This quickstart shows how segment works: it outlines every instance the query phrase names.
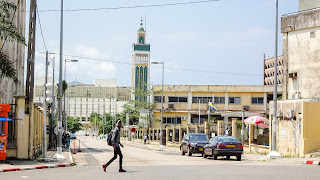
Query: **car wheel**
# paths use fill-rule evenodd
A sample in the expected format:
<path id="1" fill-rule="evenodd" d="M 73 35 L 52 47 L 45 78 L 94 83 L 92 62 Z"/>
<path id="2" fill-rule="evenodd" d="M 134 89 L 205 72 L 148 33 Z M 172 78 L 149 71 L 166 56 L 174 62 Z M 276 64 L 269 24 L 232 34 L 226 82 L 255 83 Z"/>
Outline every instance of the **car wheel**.
<path id="1" fill-rule="evenodd" d="M 207 158 L 207 154 L 206 156 L 204 152 L 202 155 L 203 155 L 203 158 Z"/>
<path id="2" fill-rule="evenodd" d="M 213 155 L 214 158 L 212 159 L 217 160 L 217 155 Z"/>
<path id="3" fill-rule="evenodd" d="M 191 153 L 189 147 L 188 149 L 188 156 L 192 156 L 192 151 Z"/>
<path id="4" fill-rule="evenodd" d="M 226 159 L 229 160 L 230 158 L 230 156 L 226 156 Z"/>
<path id="5" fill-rule="evenodd" d="M 181 147 L 181 155 L 185 155 L 185 153 Z"/>
<path id="6" fill-rule="evenodd" d="M 237 161 L 241 161 L 241 154 L 240 154 L 238 155 L 237 156 Z"/>

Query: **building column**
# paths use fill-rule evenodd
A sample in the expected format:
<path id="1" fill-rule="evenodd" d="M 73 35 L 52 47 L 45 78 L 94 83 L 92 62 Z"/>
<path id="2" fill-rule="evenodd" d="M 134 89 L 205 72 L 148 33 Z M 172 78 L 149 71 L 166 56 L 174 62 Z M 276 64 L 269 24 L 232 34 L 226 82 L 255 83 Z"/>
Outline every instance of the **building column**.
<path id="1" fill-rule="evenodd" d="M 153 128 L 152 135 L 152 139 L 154 142 L 155 138 L 155 128 Z"/>
<path id="2" fill-rule="evenodd" d="M 219 120 L 217 121 L 218 133 L 217 131 L 218 135 L 219 136 L 225 134 L 222 132 L 224 128 L 223 127 L 223 123 L 224 125 L 223 120 Z"/>
<path id="3" fill-rule="evenodd" d="M 172 141 L 173 144 L 175 141 L 175 127 L 173 127 Z"/>
<path id="4" fill-rule="evenodd" d="M 187 124 L 187 135 L 189 132 L 189 126 L 191 125 Z"/>
<path id="5" fill-rule="evenodd" d="M 251 145 L 253 138 L 253 126 L 251 123 L 249 126 L 249 151 L 251 154 Z"/>
<path id="6" fill-rule="evenodd" d="M 238 119 L 236 118 L 232 118 L 232 136 L 235 137 L 237 136 L 237 123 Z"/>
<path id="7" fill-rule="evenodd" d="M 225 130 L 224 134 L 226 134 L 226 131 L 229 129 L 228 126 L 229 117 L 225 116 L 224 119 L 224 130 Z"/>
<path id="8" fill-rule="evenodd" d="M 225 92 L 225 110 L 229 110 L 228 107 L 229 100 L 229 96 L 228 92 Z"/>
<path id="9" fill-rule="evenodd" d="M 206 121 L 205 120 L 204 127 L 204 132 L 207 136 L 208 137 L 210 138 L 211 137 L 209 133 L 210 133 L 209 128 L 210 126 L 208 122 Z"/>
<path id="10" fill-rule="evenodd" d="M 147 137 L 150 142 L 151 139 L 151 128 L 149 128 L 149 135 Z"/>
<path id="11" fill-rule="evenodd" d="M 159 128 L 157 128 L 156 133 L 156 138 L 159 142 L 160 139 L 159 138 Z"/>
<path id="12" fill-rule="evenodd" d="M 166 127 L 166 147 L 168 145 L 169 135 L 169 127 Z"/>
<path id="13" fill-rule="evenodd" d="M 195 126 L 195 133 L 198 133 L 199 126 L 198 122 Z"/>
<path id="14" fill-rule="evenodd" d="M 191 124 L 191 113 L 189 112 L 187 117 L 188 119 L 187 118 L 188 122 L 187 124 Z"/>
<path id="15" fill-rule="evenodd" d="M 179 129 L 179 144 L 181 144 L 182 136 L 182 129 L 180 124 Z"/>

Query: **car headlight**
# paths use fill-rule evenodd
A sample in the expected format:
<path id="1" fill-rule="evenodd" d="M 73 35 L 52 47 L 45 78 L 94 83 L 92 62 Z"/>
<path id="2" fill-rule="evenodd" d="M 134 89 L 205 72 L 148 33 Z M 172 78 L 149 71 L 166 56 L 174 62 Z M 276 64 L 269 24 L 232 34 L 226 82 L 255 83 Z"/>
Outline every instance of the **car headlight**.
<path id="1" fill-rule="evenodd" d="M 190 146 L 196 146 L 198 144 L 196 143 L 190 143 Z"/>

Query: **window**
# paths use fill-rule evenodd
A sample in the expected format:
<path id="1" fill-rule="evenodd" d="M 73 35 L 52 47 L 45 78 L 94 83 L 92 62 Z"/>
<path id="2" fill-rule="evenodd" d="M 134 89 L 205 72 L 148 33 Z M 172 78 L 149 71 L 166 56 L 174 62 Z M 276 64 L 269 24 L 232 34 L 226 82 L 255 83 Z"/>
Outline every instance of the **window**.
<path id="1" fill-rule="evenodd" d="M 200 101 L 200 103 L 207 104 L 208 102 L 212 102 L 212 97 L 193 97 L 192 99 L 192 103 L 199 103 L 199 99 Z"/>
<path id="2" fill-rule="evenodd" d="M 252 104 L 258 104 L 263 105 L 264 103 L 264 98 L 262 97 L 252 97 Z"/>
<path id="3" fill-rule="evenodd" d="M 163 117 L 163 123 L 170 124 L 181 124 L 181 117 Z"/>
<path id="4" fill-rule="evenodd" d="M 162 96 L 154 96 L 154 103 L 161 103 L 161 98 Z M 163 101 L 164 103 L 165 101 L 165 96 L 163 96 Z"/>
<path id="5" fill-rule="evenodd" d="M 225 97 L 214 97 L 214 103 L 217 104 L 224 104 L 225 102 Z"/>
<path id="6" fill-rule="evenodd" d="M 240 97 L 229 97 L 229 104 L 240 104 L 241 101 Z"/>
<path id="7" fill-rule="evenodd" d="M 173 97 L 169 97 L 169 103 L 175 102 L 186 103 L 187 101 L 187 97 L 181 97 L 171 96 Z"/>

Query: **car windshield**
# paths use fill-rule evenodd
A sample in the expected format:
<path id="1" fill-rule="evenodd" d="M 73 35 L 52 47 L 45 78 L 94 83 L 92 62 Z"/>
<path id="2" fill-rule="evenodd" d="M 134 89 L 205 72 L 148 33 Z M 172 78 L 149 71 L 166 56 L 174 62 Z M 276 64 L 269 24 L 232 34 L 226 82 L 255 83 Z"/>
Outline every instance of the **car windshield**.
<path id="1" fill-rule="evenodd" d="M 218 137 L 218 142 L 239 142 L 236 138 L 232 137 Z"/>
<path id="2" fill-rule="evenodd" d="M 193 141 L 207 141 L 208 139 L 206 135 L 202 135 L 201 134 L 197 135 L 190 135 L 190 140 Z"/>

